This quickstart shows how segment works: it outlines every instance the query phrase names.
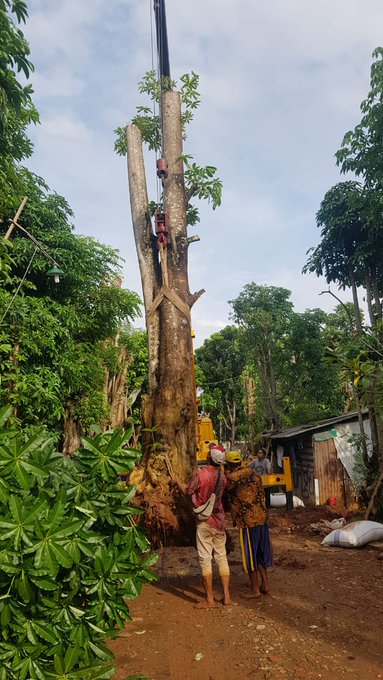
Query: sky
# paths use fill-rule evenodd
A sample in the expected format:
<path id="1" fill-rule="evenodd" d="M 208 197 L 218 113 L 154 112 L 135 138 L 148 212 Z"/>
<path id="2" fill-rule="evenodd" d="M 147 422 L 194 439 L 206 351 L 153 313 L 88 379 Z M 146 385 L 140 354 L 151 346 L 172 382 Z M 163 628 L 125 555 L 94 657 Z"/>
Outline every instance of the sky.
<path id="1" fill-rule="evenodd" d="M 377 0 L 215 0 L 166 0 L 171 72 L 174 79 L 191 70 L 199 74 L 202 101 L 189 130 L 184 149 L 199 165 L 215 165 L 223 182 L 223 205 L 215 211 L 200 203 L 201 223 L 190 230 L 202 239 L 189 247 L 190 290 L 206 290 L 191 312 L 197 345 L 230 322 L 230 303 L 249 282 L 291 289 L 296 311 L 319 307 L 331 312 L 335 301 L 328 295 L 318 296 L 328 285 L 316 276 L 300 274 L 310 248 L 320 241 L 314 217 L 327 190 L 341 179 L 334 156 L 341 144 L 343 135 L 360 121 L 360 104 L 368 92 L 373 48 L 383 44 L 383 2 Z M 52 189 L 66 198 L 74 211 L 75 232 L 89 235 L 120 250 L 123 259 L 124 286 L 142 293 L 131 222 L 126 159 L 114 155 L 114 128 L 129 123 L 138 104 L 147 104 L 136 85 L 152 64 L 153 0 L 28 0 L 29 18 L 24 31 L 30 45 L 35 71 L 31 80 L 35 91 L 34 98 L 42 123 L 30 132 L 36 150 L 27 165 L 46 180 Z M 154 155 L 146 154 L 148 183 L 154 200 L 156 168 Z M 351 300 L 351 293 L 339 293 L 344 301 Z M 144 326 L 143 318 L 135 325 Z"/>

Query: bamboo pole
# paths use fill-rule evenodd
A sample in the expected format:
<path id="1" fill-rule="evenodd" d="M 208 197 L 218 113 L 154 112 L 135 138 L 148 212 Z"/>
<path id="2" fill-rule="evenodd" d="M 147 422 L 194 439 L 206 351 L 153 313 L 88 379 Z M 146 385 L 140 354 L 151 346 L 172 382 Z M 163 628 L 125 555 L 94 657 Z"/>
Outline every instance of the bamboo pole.
<path id="1" fill-rule="evenodd" d="M 28 196 L 25 196 L 22 201 L 10 225 L 4 237 L 4 240 L 9 240 L 11 234 L 15 226 L 15 223 L 17 223 L 22 212 L 28 200 Z"/>

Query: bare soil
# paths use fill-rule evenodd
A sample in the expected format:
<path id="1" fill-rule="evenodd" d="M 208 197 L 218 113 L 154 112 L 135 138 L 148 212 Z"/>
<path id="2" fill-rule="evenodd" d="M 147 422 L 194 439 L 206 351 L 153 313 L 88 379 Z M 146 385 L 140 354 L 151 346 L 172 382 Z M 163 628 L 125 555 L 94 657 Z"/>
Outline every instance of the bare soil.
<path id="1" fill-rule="evenodd" d="M 111 645 L 117 660 L 116 680 L 125 680 L 133 674 L 152 680 L 219 680 L 246 679 L 261 680 L 321 678 L 325 680 L 344 678 L 355 680 L 383 679 L 383 571 L 382 548 L 369 546 L 358 550 L 322 547 L 322 538 L 312 532 L 309 524 L 338 516 L 331 508 L 320 508 L 289 513 L 279 510 L 271 511 L 270 522 L 274 550 L 275 566 L 270 576 L 270 593 L 257 600 L 247 600 L 242 597 L 248 592 L 247 576 L 243 573 L 236 530 L 230 529 L 236 547 L 229 557 L 232 573 L 231 591 L 236 605 L 208 610 L 195 609 L 203 597 L 195 548 L 161 548 L 158 572 L 159 580 L 143 589 L 141 597 L 131 603 L 132 621 Z M 216 577 L 216 596 L 220 598 L 219 581 Z"/>

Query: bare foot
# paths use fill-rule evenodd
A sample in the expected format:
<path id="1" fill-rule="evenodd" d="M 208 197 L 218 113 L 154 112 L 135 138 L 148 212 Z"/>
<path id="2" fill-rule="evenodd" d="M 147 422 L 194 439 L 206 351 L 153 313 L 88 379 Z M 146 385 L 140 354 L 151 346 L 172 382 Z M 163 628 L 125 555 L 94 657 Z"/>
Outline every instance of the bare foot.
<path id="1" fill-rule="evenodd" d="M 197 609 L 213 609 L 218 607 L 218 603 L 214 601 L 212 602 L 207 602 L 206 600 L 201 602 L 200 602 L 192 607 L 194 608 Z"/>
<path id="2" fill-rule="evenodd" d="M 261 593 L 256 593 L 252 591 L 248 592 L 250 593 L 245 593 L 241 594 L 241 597 L 244 599 L 257 599 L 261 597 Z"/>
<path id="3" fill-rule="evenodd" d="M 264 594 L 265 595 L 269 593 L 269 589 L 267 585 L 263 584 L 261 584 L 260 589 L 260 593 Z"/>

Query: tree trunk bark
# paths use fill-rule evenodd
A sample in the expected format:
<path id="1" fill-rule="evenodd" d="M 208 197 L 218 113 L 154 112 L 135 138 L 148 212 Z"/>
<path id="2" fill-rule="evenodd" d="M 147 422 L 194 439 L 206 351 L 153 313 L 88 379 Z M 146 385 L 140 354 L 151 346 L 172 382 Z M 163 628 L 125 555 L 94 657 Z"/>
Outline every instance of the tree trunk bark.
<path id="1" fill-rule="evenodd" d="M 232 414 L 231 429 L 231 448 L 234 448 L 236 436 L 236 417 L 237 407 L 235 399 L 233 402 Z"/>
<path id="2" fill-rule="evenodd" d="M 372 287 L 375 306 L 376 311 L 376 315 L 379 319 L 383 319 L 383 310 L 381 298 L 381 292 L 379 289 L 377 273 L 376 267 L 371 275 Z"/>
<path id="3" fill-rule="evenodd" d="M 365 282 L 367 303 L 371 328 L 373 335 L 376 335 L 377 326 L 376 323 L 377 321 L 374 308 L 373 299 L 372 283 L 371 280 L 370 272 L 366 271 L 366 278 Z"/>
<path id="4" fill-rule="evenodd" d="M 199 295 L 190 295 L 188 279 L 188 249 L 185 190 L 183 177 L 181 105 L 179 93 L 170 91 L 162 94 L 163 128 L 163 152 L 168 164 L 168 175 L 164 182 L 164 210 L 168 216 L 169 244 L 157 246 L 157 237 L 153 234 L 148 211 L 148 200 L 140 131 L 135 125 L 129 125 L 126 130 L 128 150 L 128 169 L 133 227 L 142 281 L 149 349 L 149 386 L 148 393 L 143 400 L 143 426 L 151 430 L 151 441 L 144 441 L 144 455 L 141 469 L 133 473 L 132 479 L 137 485 L 139 490 L 149 492 L 157 487 L 161 488 L 163 493 L 168 492 L 168 462 L 175 475 L 184 480 L 189 478 L 196 464 L 196 422 L 190 308 Z"/>
<path id="5" fill-rule="evenodd" d="M 361 443 L 363 462 L 368 470 L 369 465 L 369 461 L 367 445 L 363 416 L 362 409 L 358 395 L 356 393 L 355 398 L 356 407 L 357 409 L 358 421 L 361 437 Z"/>
<path id="6" fill-rule="evenodd" d="M 141 131 L 134 125 L 128 125 L 126 129 L 128 156 L 128 175 L 133 229 L 143 291 L 144 305 L 146 311 L 150 308 L 154 300 L 159 286 L 160 270 L 158 254 L 153 246 L 154 237 L 152 229 L 148 206 L 148 197 L 143 153 Z M 159 359 L 159 316 L 154 314 L 150 318 L 146 317 L 146 323 L 148 338 L 149 368 L 149 394 L 156 388 L 157 382 Z"/>
<path id="7" fill-rule="evenodd" d="M 363 331 L 362 326 L 362 321 L 360 308 L 357 290 L 354 273 L 351 266 L 350 267 L 349 273 L 352 292 L 353 300 L 355 312 L 355 322 L 356 330 L 357 334 L 361 335 Z"/>
<path id="8" fill-rule="evenodd" d="M 255 437 L 254 424 L 254 420 L 256 408 L 255 393 L 255 389 L 254 378 L 247 374 L 244 379 L 244 389 L 246 397 L 246 415 L 248 432 L 247 435 L 249 441 L 253 443 Z"/>
<path id="9" fill-rule="evenodd" d="M 63 453 L 68 456 L 72 457 L 77 450 L 81 447 L 81 427 L 78 421 L 73 418 L 72 407 L 72 402 L 68 401 L 65 408 L 65 413 L 63 433 Z"/>
<path id="10" fill-rule="evenodd" d="M 128 417 L 128 396 L 126 392 L 127 384 L 127 376 L 129 365 L 129 359 L 127 355 L 125 347 L 121 347 L 118 359 L 118 365 L 119 369 L 117 373 L 111 376 L 106 376 L 106 398 L 110 406 L 108 427 L 113 428 L 122 428 L 127 425 Z"/>

